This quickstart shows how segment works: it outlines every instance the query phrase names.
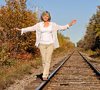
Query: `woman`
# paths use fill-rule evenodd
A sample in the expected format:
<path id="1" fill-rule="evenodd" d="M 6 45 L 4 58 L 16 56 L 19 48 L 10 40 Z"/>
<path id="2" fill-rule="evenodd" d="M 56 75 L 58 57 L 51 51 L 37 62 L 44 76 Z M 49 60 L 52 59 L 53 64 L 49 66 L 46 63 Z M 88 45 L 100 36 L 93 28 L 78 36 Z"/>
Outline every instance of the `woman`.
<path id="1" fill-rule="evenodd" d="M 57 36 L 57 31 L 60 30 L 64 30 L 68 28 L 77 22 L 75 21 L 77 20 L 73 20 L 68 24 L 64 26 L 57 25 L 56 23 L 52 22 L 50 22 L 51 18 L 50 13 L 47 11 L 46 11 L 42 13 L 41 18 L 42 22 L 40 22 L 36 24 L 33 26 L 25 28 L 19 29 L 17 27 L 17 30 L 21 30 L 21 36 L 24 32 L 25 33 L 29 31 L 36 31 L 36 41 L 35 46 L 39 48 L 40 50 L 40 51 L 42 58 L 43 72 L 43 76 L 41 73 L 42 77 L 42 80 L 47 80 L 48 78 L 50 66 L 51 59 L 54 48 L 55 49 L 59 47 L 59 44 Z"/>

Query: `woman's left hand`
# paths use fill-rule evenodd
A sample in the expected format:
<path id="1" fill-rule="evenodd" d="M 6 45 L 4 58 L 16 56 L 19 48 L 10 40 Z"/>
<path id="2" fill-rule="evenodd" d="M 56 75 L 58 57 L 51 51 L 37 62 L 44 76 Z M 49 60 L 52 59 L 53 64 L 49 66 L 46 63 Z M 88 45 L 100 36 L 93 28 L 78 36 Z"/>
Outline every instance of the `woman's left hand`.
<path id="1" fill-rule="evenodd" d="M 77 20 L 72 20 L 70 24 L 69 22 L 69 26 L 71 26 L 76 23 Z"/>
<path id="2" fill-rule="evenodd" d="M 77 20 L 72 20 L 71 24 L 72 22 L 72 25 L 76 23 Z"/>

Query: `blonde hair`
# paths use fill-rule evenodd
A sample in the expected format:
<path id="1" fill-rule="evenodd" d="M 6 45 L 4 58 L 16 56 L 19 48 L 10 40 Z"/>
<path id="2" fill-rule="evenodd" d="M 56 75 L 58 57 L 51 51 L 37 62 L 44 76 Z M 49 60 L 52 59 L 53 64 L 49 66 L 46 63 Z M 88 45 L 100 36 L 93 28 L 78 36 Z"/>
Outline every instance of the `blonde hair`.
<path id="1" fill-rule="evenodd" d="M 49 21 L 51 20 L 51 16 L 49 12 L 48 11 L 44 11 L 41 16 L 41 20 L 44 21 L 43 18 L 44 15 L 48 14 L 49 16 L 48 22 Z"/>

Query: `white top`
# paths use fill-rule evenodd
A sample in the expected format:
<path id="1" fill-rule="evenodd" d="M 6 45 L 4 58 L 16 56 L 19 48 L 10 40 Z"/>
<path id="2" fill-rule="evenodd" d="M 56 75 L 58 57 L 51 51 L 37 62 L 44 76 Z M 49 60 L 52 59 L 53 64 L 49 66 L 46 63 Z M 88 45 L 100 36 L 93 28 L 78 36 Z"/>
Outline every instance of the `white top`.
<path id="1" fill-rule="evenodd" d="M 50 22 L 48 27 L 44 27 L 44 23 L 41 23 L 41 32 L 40 43 L 45 44 L 49 44 L 53 43 L 53 42 L 52 29 L 53 31 L 52 26 Z"/>
<path id="2" fill-rule="evenodd" d="M 50 33 L 50 30 L 53 32 L 51 32 L 52 34 L 54 46 L 54 48 L 58 48 L 59 46 L 59 44 L 57 36 L 57 31 L 60 30 L 65 30 L 70 27 L 69 26 L 68 24 L 67 24 L 63 26 L 57 24 L 53 22 L 49 22 L 51 23 L 50 27 L 47 28 L 49 29 L 44 29 L 43 28 L 42 24 L 43 26 L 43 22 L 40 22 L 38 23 L 33 26 L 28 27 L 26 28 L 22 28 L 21 31 L 21 35 L 24 33 L 31 31 L 36 31 L 36 41 L 35 46 L 38 47 L 38 46 L 41 41 L 41 35 L 43 39 L 42 40 L 44 43 L 44 40 L 47 40 L 48 42 L 48 38 L 45 37 L 49 37 L 50 39 L 50 43 L 52 41 L 51 36 L 51 34 L 49 34 L 51 33 L 47 34 L 44 36 L 43 32 L 42 34 L 43 30 L 45 31 L 48 30 Z M 52 26 L 52 30 L 51 28 Z M 41 29 L 42 31 L 41 33 Z M 44 38 L 45 38 L 46 39 L 44 39 Z"/>

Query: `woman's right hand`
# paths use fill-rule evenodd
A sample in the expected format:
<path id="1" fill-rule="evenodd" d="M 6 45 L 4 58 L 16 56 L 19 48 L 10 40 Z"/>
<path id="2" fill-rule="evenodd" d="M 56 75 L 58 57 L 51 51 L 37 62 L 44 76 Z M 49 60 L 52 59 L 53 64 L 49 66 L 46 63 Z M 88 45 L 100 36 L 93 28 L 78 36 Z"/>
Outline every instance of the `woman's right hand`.
<path id="1" fill-rule="evenodd" d="M 16 30 L 21 31 L 21 29 L 17 28 L 15 28 Z"/>
<path id="2" fill-rule="evenodd" d="M 17 28 L 13 28 L 13 30 L 16 30 L 21 31 L 21 29 Z"/>

